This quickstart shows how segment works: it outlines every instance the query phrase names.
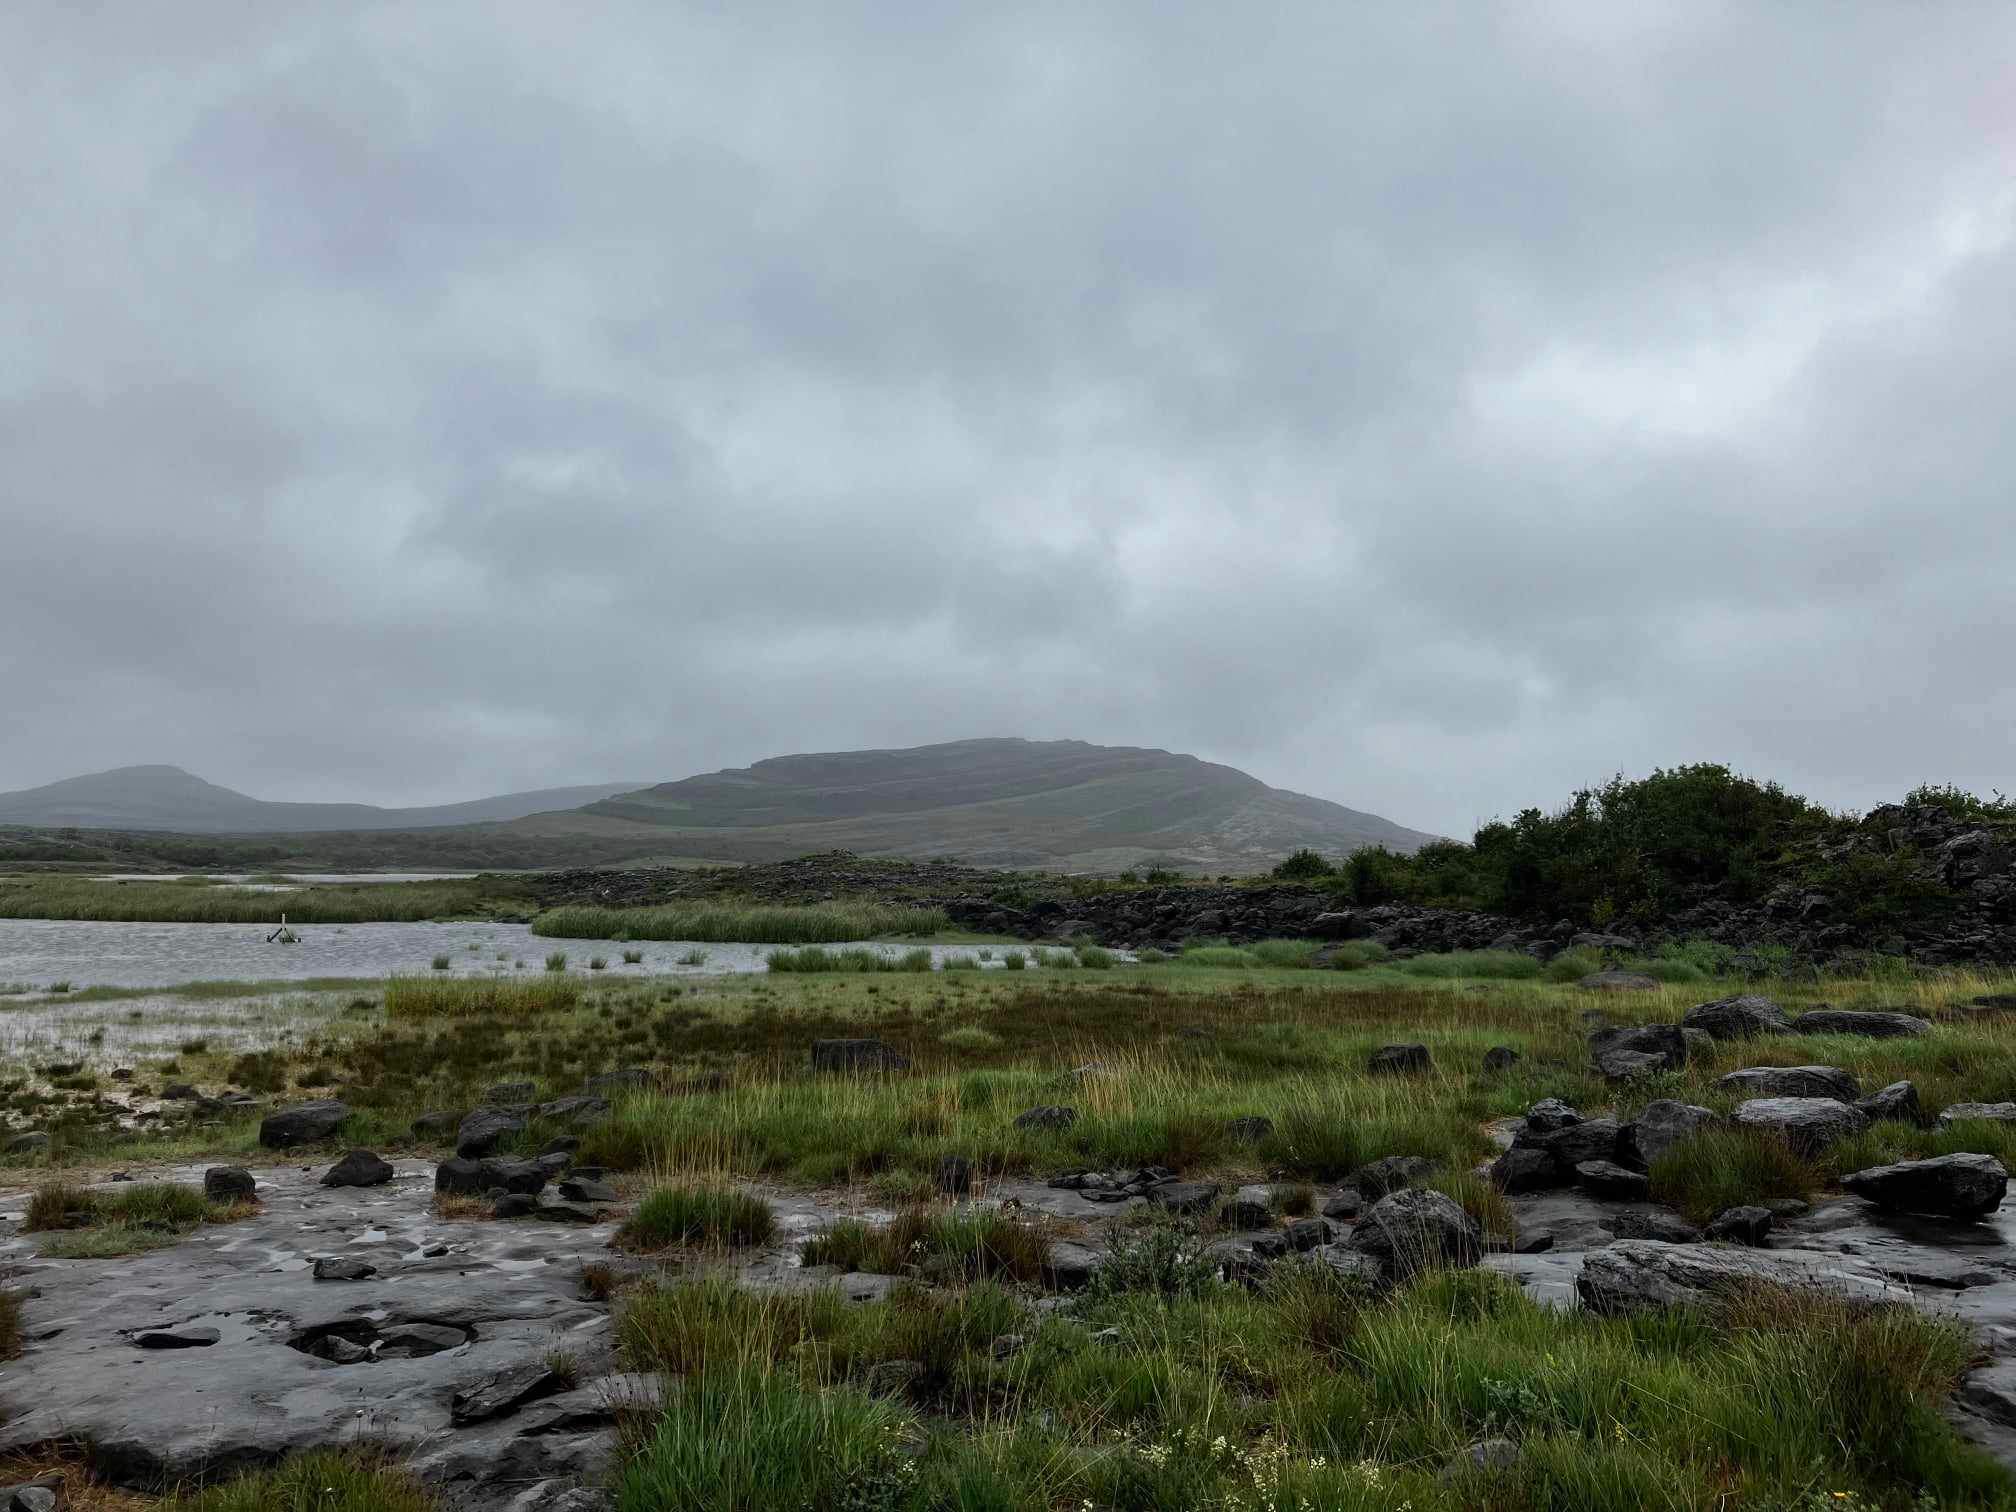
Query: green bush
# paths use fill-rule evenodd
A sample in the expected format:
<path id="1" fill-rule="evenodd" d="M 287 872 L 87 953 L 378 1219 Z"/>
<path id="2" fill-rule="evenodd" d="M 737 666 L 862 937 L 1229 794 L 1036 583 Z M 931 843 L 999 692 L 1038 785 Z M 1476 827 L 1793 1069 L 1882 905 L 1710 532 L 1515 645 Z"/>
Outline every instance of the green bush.
<path id="1" fill-rule="evenodd" d="M 1272 868 L 1271 876 L 1284 880 L 1303 880 L 1334 875 L 1336 869 L 1324 858 L 1312 849 L 1304 848 L 1297 850 Z"/>

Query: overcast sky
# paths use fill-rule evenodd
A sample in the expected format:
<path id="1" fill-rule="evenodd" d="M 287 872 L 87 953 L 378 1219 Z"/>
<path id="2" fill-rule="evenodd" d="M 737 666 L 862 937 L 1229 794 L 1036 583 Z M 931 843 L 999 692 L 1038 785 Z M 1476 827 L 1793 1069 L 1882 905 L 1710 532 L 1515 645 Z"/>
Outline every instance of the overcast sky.
<path id="1" fill-rule="evenodd" d="M 0 11 L 0 790 L 128 762 L 170 761 L 261 797 L 417 803 L 562 782 L 666 779 L 782 753 L 1017 733 L 1188 750 L 1415 826 L 1453 833 L 1615 772 L 1717 758 L 1839 805 L 1864 807 L 1928 778 L 2016 790 L 2016 6 L 1988 4 L 1086 4 L 199 4 L 22 4 Z"/>

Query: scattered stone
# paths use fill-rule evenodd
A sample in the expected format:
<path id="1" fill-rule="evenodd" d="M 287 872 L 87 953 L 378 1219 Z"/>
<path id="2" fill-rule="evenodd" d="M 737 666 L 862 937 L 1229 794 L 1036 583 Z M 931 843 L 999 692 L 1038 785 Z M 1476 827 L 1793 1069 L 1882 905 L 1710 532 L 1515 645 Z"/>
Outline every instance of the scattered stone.
<path id="1" fill-rule="evenodd" d="M 1380 1258 L 1374 1254 L 1353 1248 L 1345 1241 L 1322 1246 L 1301 1257 L 1301 1262 L 1319 1264 L 1335 1276 L 1349 1282 L 1375 1287 L 1384 1282 L 1385 1270 Z"/>
<path id="2" fill-rule="evenodd" d="M 1793 1025 L 1798 1032 L 1808 1034 L 1843 1034 L 1877 1038 L 1918 1037 L 1931 1032 L 1932 1024 L 1924 1018 L 1900 1012 L 1815 1009 L 1802 1014 Z"/>
<path id="3" fill-rule="evenodd" d="M 221 1332 L 213 1327 L 190 1327 L 146 1330 L 136 1333 L 133 1341 L 139 1347 L 145 1349 L 178 1349 L 214 1346 L 221 1339 Z"/>
<path id="4" fill-rule="evenodd" d="M 1587 1120 L 1546 1133 L 1523 1131 L 1515 1137 L 1513 1149 L 1536 1149 L 1551 1155 L 1563 1169 L 1560 1184 L 1571 1182 L 1573 1167 L 1587 1160 L 1614 1160 L 1618 1154 L 1622 1130 L 1614 1120 L 1605 1118 Z"/>
<path id="5" fill-rule="evenodd" d="M 455 1394 L 450 1401 L 450 1420 L 460 1427 L 508 1415 L 529 1402 L 565 1389 L 567 1383 L 543 1362 L 535 1361 L 508 1367 L 473 1389 Z"/>
<path id="6" fill-rule="evenodd" d="M 1816 1155 L 1843 1139 L 1863 1132 L 1870 1122 L 1858 1109 L 1832 1097 L 1762 1097 L 1742 1103 L 1734 1114 L 1738 1126 L 1771 1132 L 1785 1139 L 1798 1154 Z"/>
<path id="7" fill-rule="evenodd" d="M 535 1216 L 542 1205 L 535 1194 L 506 1192 L 495 1200 L 492 1216 L 496 1219 L 507 1220 Z"/>
<path id="8" fill-rule="evenodd" d="M 1669 1099 L 1661 1099 L 1647 1104 L 1636 1119 L 1621 1130 L 1618 1147 L 1621 1157 L 1628 1163 L 1646 1169 L 1662 1155 L 1718 1121 L 1718 1116 L 1710 1109 Z"/>
<path id="9" fill-rule="evenodd" d="M 3 1493 L 8 1497 L 6 1505 L 10 1512 L 55 1512 L 60 1505 L 60 1490 L 55 1486 L 43 1484 L 28 1484 L 11 1488 L 11 1492 Z"/>
<path id="10" fill-rule="evenodd" d="M 1102 1256 L 1087 1246 L 1068 1241 L 1056 1241 L 1050 1246 L 1044 1268 L 1044 1280 L 1048 1284 L 1062 1290 L 1076 1290 L 1088 1284 L 1103 1262 Z"/>
<path id="11" fill-rule="evenodd" d="M 1062 1131 L 1071 1127 L 1077 1121 L 1078 1113 L 1074 1107 L 1054 1105 L 1043 1105 L 1028 1109 L 1013 1119 L 1014 1127 L 1026 1130 Z"/>
<path id="12" fill-rule="evenodd" d="M 1565 1169 L 1548 1151 L 1529 1147 L 1509 1149 L 1490 1166 L 1489 1177 L 1498 1190 L 1513 1195 L 1554 1188 L 1566 1184 Z"/>
<path id="13" fill-rule="evenodd" d="M 2008 1173 L 2000 1161 L 1986 1154 L 1961 1153 L 1870 1168 L 1842 1177 L 1842 1188 L 1886 1210 L 1969 1220 L 1984 1218 L 1999 1208 L 2007 1191 Z"/>
<path id="14" fill-rule="evenodd" d="M 1231 1118 L 1225 1126 L 1228 1137 L 1239 1142 L 1256 1144 L 1262 1142 L 1272 1134 L 1274 1126 L 1272 1120 L 1263 1116 L 1249 1115 Z"/>
<path id="15" fill-rule="evenodd" d="M 607 1183 L 603 1181 L 576 1176 L 562 1181 L 558 1188 L 560 1196 L 568 1201 L 591 1203 L 614 1203 L 620 1200 L 617 1191 Z"/>
<path id="16" fill-rule="evenodd" d="M 1544 1253 L 1552 1249 L 1554 1242 L 1554 1232 L 1545 1228 L 1521 1229 L 1512 1246 L 1513 1253 L 1523 1255 Z"/>
<path id="17" fill-rule="evenodd" d="M 1851 1104 L 1861 1096 L 1859 1086 L 1849 1073 L 1832 1066 L 1748 1067 L 1725 1074 L 1715 1084 L 1718 1089 L 1743 1096 L 1762 1098 L 1831 1098 Z"/>
<path id="18" fill-rule="evenodd" d="M 1170 1181 L 1157 1184 L 1146 1193 L 1149 1204 L 1180 1215 L 1195 1215 L 1208 1211 L 1221 1189 L 1216 1183 Z"/>
<path id="19" fill-rule="evenodd" d="M 1283 1231 L 1282 1237 L 1288 1250 L 1297 1253 L 1307 1252 L 1330 1242 L 1333 1236 L 1332 1226 L 1321 1217 L 1307 1217 L 1290 1222 Z"/>
<path id="20" fill-rule="evenodd" d="M 1483 1058 L 1482 1069 L 1487 1074 L 1498 1074 L 1509 1070 L 1520 1061 L 1521 1055 L 1517 1050 L 1507 1046 L 1495 1046 L 1487 1049 Z"/>
<path id="21" fill-rule="evenodd" d="M 1254 1230 L 1270 1227 L 1274 1221 L 1273 1213 L 1267 1203 L 1241 1197 L 1236 1198 L 1220 1209 L 1218 1222 L 1226 1228 L 1242 1230 Z"/>
<path id="22" fill-rule="evenodd" d="M 1944 1129 L 1961 1122 L 1977 1121 L 2000 1122 L 2016 1122 L 2016 1102 L 1981 1103 L 1975 1102 L 1963 1102 L 1949 1105 L 1940 1114 L 1937 1121 L 1939 1128 Z"/>
<path id="23" fill-rule="evenodd" d="M 1466 1476 L 1499 1474 L 1515 1467 L 1520 1457 L 1520 1446 L 1512 1439 L 1501 1437 L 1492 1437 L 1471 1443 L 1443 1466 L 1437 1477 L 1445 1483 Z"/>
<path id="24" fill-rule="evenodd" d="M 1434 1265 L 1475 1266 L 1484 1252 L 1481 1228 L 1459 1205 L 1441 1192 L 1411 1187 L 1380 1199 L 1367 1210 L 1345 1242 L 1353 1250 L 1377 1259 L 1386 1273 L 1397 1279 Z"/>
<path id="25" fill-rule="evenodd" d="M 1684 1035 L 1676 1024 L 1639 1025 L 1599 1029 L 1588 1037 L 1588 1045 L 1593 1065 L 1607 1080 L 1620 1081 L 1682 1069 L 1687 1064 L 1688 1051 Z"/>
<path id="26" fill-rule="evenodd" d="M 878 1039 L 857 1039 L 816 1039 L 811 1046 L 811 1066 L 814 1071 L 878 1071 L 907 1070 L 910 1065 L 909 1059 L 893 1050 Z"/>
<path id="27" fill-rule="evenodd" d="M 288 1148 L 329 1138 L 351 1114 L 349 1105 L 337 1099 L 319 1099 L 269 1113 L 262 1121 L 259 1130 L 259 1143 L 266 1148 Z"/>
<path id="28" fill-rule="evenodd" d="M 1753 1247 L 1762 1246 L 1777 1220 L 1771 1210 L 1763 1206 L 1745 1205 L 1724 1209 L 1711 1220 L 1705 1231 L 1708 1240 L 1739 1244 Z"/>
<path id="29" fill-rule="evenodd" d="M 1760 995 L 1739 995 L 1700 1004 L 1686 1011 L 1681 1021 L 1682 1027 L 1698 1029 L 1716 1040 L 1733 1040 L 1789 1031 L 1791 1023 L 1781 1006 L 1771 999 Z"/>
<path id="30" fill-rule="evenodd" d="M 1802 1199 L 1791 1197 L 1764 1198 L 1757 1204 L 1769 1210 L 1777 1222 L 1790 1222 L 1806 1215 L 1811 1211 L 1811 1204 Z"/>
<path id="31" fill-rule="evenodd" d="M 1530 1106 L 1525 1115 L 1526 1127 L 1536 1133 L 1548 1133 L 1582 1122 L 1582 1116 L 1576 1109 L 1557 1098 L 1547 1098 Z"/>
<path id="32" fill-rule="evenodd" d="M 1424 1183 L 1435 1173 L 1436 1166 L 1433 1161 L 1418 1156 L 1392 1155 L 1375 1160 L 1361 1167 L 1350 1179 L 1367 1200 L 1376 1200 L 1398 1190 Z"/>
<path id="33" fill-rule="evenodd" d="M 1650 1182 L 1646 1175 L 1605 1160 L 1592 1160 L 1579 1163 L 1575 1168 L 1577 1179 L 1583 1188 L 1599 1199 L 1619 1201 L 1644 1201 L 1650 1198 Z"/>
<path id="34" fill-rule="evenodd" d="M 315 1280 L 344 1281 L 359 1281 L 377 1274 L 377 1267 L 358 1259 L 347 1257 L 322 1257 L 315 1261 L 312 1274 Z"/>
<path id="35" fill-rule="evenodd" d="M 1648 1240 L 1623 1240 L 1585 1255 L 1576 1290 L 1583 1304 L 1599 1314 L 1618 1315 L 1674 1306 L 1706 1306 L 1759 1282 L 1786 1285 L 1818 1284 L 1853 1298 L 1872 1301 L 1905 1296 L 1879 1274 L 1842 1257 L 1814 1255 L 1787 1256 L 1779 1252 L 1704 1245 L 1683 1246 Z"/>
<path id="36" fill-rule="evenodd" d="M 902 1282 L 900 1277 L 877 1273 L 849 1272 L 840 1277 L 836 1285 L 844 1299 L 850 1302 L 864 1304 L 886 1300 Z"/>
<path id="37" fill-rule="evenodd" d="M 1661 984 L 1656 979 L 1644 974 L 1615 969 L 1606 969 L 1584 976 L 1577 985 L 1585 989 L 1608 992 L 1657 990 Z"/>
<path id="38" fill-rule="evenodd" d="M 435 1179 L 435 1192 L 480 1196 L 498 1188 L 508 1193 L 534 1195 L 543 1190 L 553 1174 L 548 1165 L 536 1160 L 514 1160 L 494 1157 L 480 1161 L 456 1157 L 438 1164 Z"/>
<path id="39" fill-rule="evenodd" d="M 1433 1067 L 1427 1046 L 1420 1044 L 1395 1044 L 1385 1046 L 1375 1051 L 1368 1060 L 1367 1071 L 1372 1074 L 1393 1074 L 1426 1071 Z"/>
<path id="40" fill-rule="evenodd" d="M 162 1100 L 177 1101 L 192 1101 L 201 1100 L 202 1094 L 194 1085 L 184 1082 L 172 1082 L 165 1085 L 161 1093 Z"/>
<path id="41" fill-rule="evenodd" d="M 391 1181 L 395 1175 L 394 1167 L 373 1152 L 365 1149 L 353 1149 L 347 1153 L 322 1176 L 320 1184 L 327 1187 L 364 1187 L 383 1184 Z"/>
<path id="42" fill-rule="evenodd" d="M 1872 1121 L 1891 1120 L 1917 1125 L 1923 1122 L 1922 1110 L 1917 1090 L 1910 1080 L 1899 1080 L 1858 1101 L 1854 1106 Z"/>
<path id="43" fill-rule="evenodd" d="M 20 1155 L 37 1153 L 45 1151 L 50 1147 L 50 1137 L 46 1132 L 32 1131 L 12 1136 L 5 1145 L 5 1153 L 9 1155 Z"/>
<path id="44" fill-rule="evenodd" d="M 503 1108 L 485 1106 L 471 1111 L 459 1124 L 456 1137 L 456 1153 L 459 1158 L 477 1159 L 491 1154 L 499 1143 L 524 1131 L 527 1126 L 527 1110 L 520 1108 Z"/>

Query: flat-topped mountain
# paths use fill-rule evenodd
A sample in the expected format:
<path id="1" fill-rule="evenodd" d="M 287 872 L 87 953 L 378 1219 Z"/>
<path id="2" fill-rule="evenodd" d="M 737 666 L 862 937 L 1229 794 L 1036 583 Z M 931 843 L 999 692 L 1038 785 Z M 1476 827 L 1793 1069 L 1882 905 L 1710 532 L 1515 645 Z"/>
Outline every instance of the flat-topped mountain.
<path id="1" fill-rule="evenodd" d="M 138 765 L 90 774 L 0 795 L 0 824 L 120 830 L 160 830 L 190 833 L 294 833 L 324 831 L 398 830 L 504 822 L 553 809 L 569 809 L 632 789 L 635 783 L 610 783 L 527 791 L 431 807 L 387 808 L 363 804 L 265 801 L 213 784 L 173 765 Z"/>
<path id="2" fill-rule="evenodd" d="M 1237 769 L 1158 749 L 996 737 L 903 749 L 791 755 L 650 787 L 588 804 L 581 813 L 607 822 L 654 827 L 667 851 L 701 857 L 760 861 L 838 847 L 866 854 L 913 856 L 953 855 L 976 864 L 1106 870 L 1157 862 L 1202 870 L 1248 872 L 1265 868 L 1302 845 L 1336 856 L 1373 843 L 1409 853 L 1435 837 L 1332 802 L 1274 788 Z M 575 816 L 546 815 L 525 824 L 545 829 Z"/>

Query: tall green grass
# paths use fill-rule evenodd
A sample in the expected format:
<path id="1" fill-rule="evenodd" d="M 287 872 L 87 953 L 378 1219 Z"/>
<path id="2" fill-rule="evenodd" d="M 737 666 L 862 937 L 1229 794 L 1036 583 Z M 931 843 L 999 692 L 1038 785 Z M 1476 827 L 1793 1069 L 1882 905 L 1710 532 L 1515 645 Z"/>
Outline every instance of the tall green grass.
<path id="1" fill-rule="evenodd" d="M 521 1021 L 571 1010 L 581 1002 L 584 988 L 578 979 L 556 974 L 524 978 L 451 978 L 394 976 L 385 983 L 385 1008 L 389 1019 L 441 1018 L 478 1018 L 496 1022 Z"/>
<path id="2" fill-rule="evenodd" d="M 440 1502 L 380 1452 L 367 1450 L 313 1450 L 289 1459 L 275 1467 L 256 1470 L 205 1489 L 175 1494 L 161 1504 L 161 1512 L 439 1512 Z"/>
<path id="3" fill-rule="evenodd" d="M 825 973 L 930 972 L 933 968 L 932 952 L 928 948 L 918 947 L 893 956 L 865 946 L 834 951 L 815 945 L 774 951 L 765 956 L 769 971 L 785 973 Z"/>
<path id="4" fill-rule="evenodd" d="M 865 904 L 823 904 L 803 906 L 761 905 L 672 905 L 646 908 L 560 907 L 541 913 L 531 924 L 532 933 L 559 938 L 627 940 L 673 940 L 790 944 L 866 940 L 888 935 L 932 934 L 946 930 L 949 921 L 941 910 Z"/>
<path id="5" fill-rule="evenodd" d="M 657 1251 L 679 1244 L 716 1244 L 735 1248 L 765 1243 L 777 1227 L 774 1211 L 762 1200 L 725 1187 L 691 1184 L 659 1188 L 648 1195 L 619 1229 L 615 1242 L 619 1247 L 641 1251 Z"/>

